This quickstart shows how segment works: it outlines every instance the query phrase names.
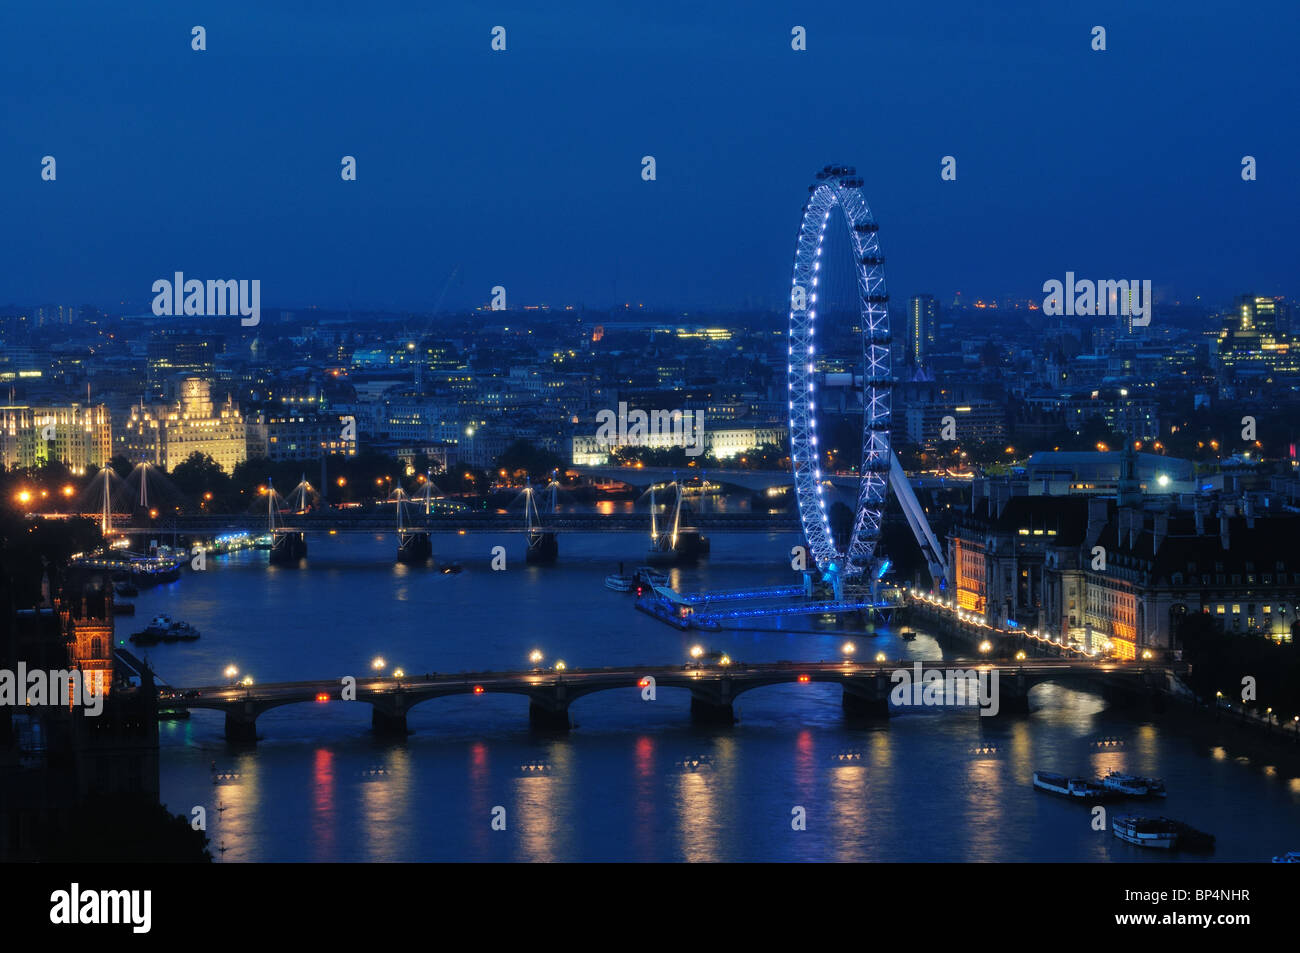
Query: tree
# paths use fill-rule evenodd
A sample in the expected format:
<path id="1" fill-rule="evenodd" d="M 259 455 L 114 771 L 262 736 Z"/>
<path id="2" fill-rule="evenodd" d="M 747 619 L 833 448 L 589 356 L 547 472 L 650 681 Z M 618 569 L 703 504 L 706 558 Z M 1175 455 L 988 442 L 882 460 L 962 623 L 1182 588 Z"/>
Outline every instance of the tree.
<path id="1" fill-rule="evenodd" d="M 533 479 L 545 479 L 555 470 L 564 467 L 564 459 L 549 450 L 537 447 L 530 442 L 522 439 L 512 443 L 496 458 L 495 465 L 498 470 L 505 470 L 508 475 L 514 477 L 526 476 Z"/>
<path id="2" fill-rule="evenodd" d="M 187 504 L 192 503 L 195 509 L 202 509 L 209 499 L 207 495 L 211 494 L 211 501 L 225 501 L 231 486 L 230 476 L 223 469 L 211 456 L 195 451 L 184 461 L 176 466 L 170 475 L 173 483 L 186 499 Z"/>

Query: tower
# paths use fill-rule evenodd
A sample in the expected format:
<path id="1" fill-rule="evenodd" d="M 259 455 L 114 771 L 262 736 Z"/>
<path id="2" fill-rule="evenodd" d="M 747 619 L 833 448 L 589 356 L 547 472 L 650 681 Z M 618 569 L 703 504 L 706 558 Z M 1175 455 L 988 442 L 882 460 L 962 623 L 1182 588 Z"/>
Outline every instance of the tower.
<path id="1" fill-rule="evenodd" d="M 937 320 L 937 305 L 933 296 L 928 294 L 920 294 L 909 299 L 907 315 L 907 362 L 909 366 L 923 366 L 930 357 L 936 340 Z"/>
<path id="2" fill-rule="evenodd" d="M 101 576 L 98 588 L 88 583 L 76 588 L 68 587 L 59 603 L 60 627 L 66 639 L 69 665 L 82 673 L 84 692 L 108 696 L 113 680 L 113 601 L 111 585 Z"/>

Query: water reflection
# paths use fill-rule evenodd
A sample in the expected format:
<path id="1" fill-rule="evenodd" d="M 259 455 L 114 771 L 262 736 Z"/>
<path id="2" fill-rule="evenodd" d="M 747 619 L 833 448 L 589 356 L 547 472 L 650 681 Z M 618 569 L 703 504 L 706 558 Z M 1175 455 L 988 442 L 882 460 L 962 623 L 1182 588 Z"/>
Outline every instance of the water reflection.
<path id="1" fill-rule="evenodd" d="M 412 797 L 411 760 L 409 751 L 403 746 L 395 745 L 384 752 L 382 758 L 373 766 L 363 769 L 359 781 L 359 797 L 366 856 L 369 861 L 391 860 L 402 855 L 409 840 L 409 832 L 415 824 L 437 824 L 437 818 L 412 816 L 412 812 L 418 810 Z"/>
<path id="2" fill-rule="evenodd" d="M 335 860 L 335 832 L 337 828 L 334 754 L 330 749 L 321 747 L 314 750 L 310 802 L 311 837 L 310 841 L 315 861 Z"/>

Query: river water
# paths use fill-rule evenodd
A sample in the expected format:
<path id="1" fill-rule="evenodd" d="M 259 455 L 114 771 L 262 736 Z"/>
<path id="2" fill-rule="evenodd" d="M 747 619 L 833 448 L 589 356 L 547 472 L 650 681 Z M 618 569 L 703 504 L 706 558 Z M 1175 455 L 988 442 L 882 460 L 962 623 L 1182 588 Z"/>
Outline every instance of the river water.
<path id="1" fill-rule="evenodd" d="M 618 861 L 1166 861 L 1094 829 L 1089 808 L 1034 791 L 1034 769 L 1097 775 L 1114 770 L 1166 778 L 1168 800 L 1129 808 L 1177 817 L 1218 836 L 1214 860 L 1258 861 L 1300 846 L 1300 776 L 1279 757 L 1244 758 L 1140 713 L 1111 711 L 1100 695 L 1050 684 L 1034 689 L 1030 716 L 981 718 L 974 709 L 913 709 L 872 726 L 845 723 L 837 686 L 794 683 L 742 694 L 731 729 L 692 726 L 687 692 L 663 688 L 651 703 L 633 689 L 584 696 L 570 708 L 576 727 L 566 736 L 533 734 L 523 696 L 463 696 L 431 701 L 412 710 L 405 742 L 386 741 L 370 733 L 370 705 L 341 703 L 292 705 L 261 715 L 256 749 L 228 748 L 220 713 L 197 711 L 190 720 L 160 724 L 162 798 L 174 813 L 205 807 L 214 856 L 225 861 L 613 860 Z M 368 675 L 374 656 L 413 672 L 526 668 L 534 647 L 572 667 L 684 661 L 696 641 L 746 662 L 835 659 L 847 637 L 867 656 L 936 660 L 945 649 L 927 634 L 907 643 L 890 633 L 820 631 L 806 618 L 758 631 L 683 633 L 634 610 L 630 596 L 605 590 L 602 578 L 622 560 L 629 571 L 642 560 L 645 541 L 631 534 L 560 536 L 560 563 L 543 568 L 524 565 L 522 536 L 434 536 L 436 556 L 464 563 L 459 576 L 394 564 L 392 536 L 312 536 L 303 568 L 269 568 L 265 551 L 209 559 L 206 571 L 140 594 L 136 617 L 117 620 L 120 639 L 163 612 L 197 626 L 200 641 L 152 647 L 147 654 L 160 676 L 173 685 L 218 685 L 230 663 L 261 682 Z M 708 564 L 672 573 L 681 591 L 796 582 L 788 557 L 796 536 L 715 536 Z M 491 547 L 506 546 L 507 569 L 490 569 Z M 505 831 L 492 829 L 496 808 L 504 808 Z M 793 828 L 800 807 L 806 827 Z"/>

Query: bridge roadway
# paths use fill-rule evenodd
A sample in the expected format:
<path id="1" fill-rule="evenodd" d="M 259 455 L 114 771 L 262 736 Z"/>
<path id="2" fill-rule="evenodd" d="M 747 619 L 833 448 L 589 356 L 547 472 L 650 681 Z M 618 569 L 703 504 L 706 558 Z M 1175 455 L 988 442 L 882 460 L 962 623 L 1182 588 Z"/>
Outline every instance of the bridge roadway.
<path id="1" fill-rule="evenodd" d="M 568 708 L 573 701 L 595 692 L 633 688 L 644 694 L 652 678 L 654 689 L 673 688 L 690 691 L 692 717 L 698 721 L 728 724 L 734 723 L 733 702 L 742 693 L 773 684 L 812 682 L 841 684 L 843 709 L 850 715 L 889 717 L 889 694 L 897 683 L 893 674 L 902 669 L 914 675 L 916 660 L 889 663 L 807 662 L 686 666 L 639 666 L 584 669 L 444 673 L 356 679 L 354 697 L 345 700 L 371 704 L 373 728 L 381 734 L 407 734 L 406 714 L 416 705 L 435 698 L 468 694 L 513 694 L 528 697 L 530 721 L 539 728 L 566 730 L 570 727 Z M 1060 659 L 1035 659 L 1021 662 L 921 661 L 922 671 L 997 670 L 999 713 L 1028 713 L 1028 690 L 1045 681 L 1093 681 L 1144 698 L 1167 690 L 1170 670 L 1149 663 Z M 344 700 L 344 678 L 249 686 L 217 686 L 173 690 L 170 697 L 160 697 L 160 707 L 174 709 L 207 709 L 225 712 L 226 739 L 239 743 L 256 743 L 256 719 L 267 710 L 293 704 Z"/>
<path id="2" fill-rule="evenodd" d="M 286 514 L 277 518 L 276 531 L 310 533 L 395 533 L 396 525 L 392 511 L 359 513 L 332 509 L 320 513 Z M 143 533 L 176 532 L 188 534 L 240 530 L 267 533 L 266 514 L 244 514 L 187 516 L 159 519 L 142 524 L 123 518 L 114 520 L 114 531 Z M 447 515 L 409 515 L 403 531 L 429 534 L 475 532 L 519 533 L 525 529 L 522 514 L 473 512 Z M 632 514 L 566 513 L 545 516 L 542 529 L 549 533 L 633 532 L 648 535 L 650 527 L 649 512 Z M 719 513 L 691 515 L 689 525 L 704 531 L 722 533 L 768 533 L 801 531 L 798 513 L 778 514 Z"/>

